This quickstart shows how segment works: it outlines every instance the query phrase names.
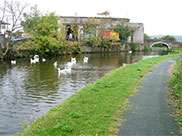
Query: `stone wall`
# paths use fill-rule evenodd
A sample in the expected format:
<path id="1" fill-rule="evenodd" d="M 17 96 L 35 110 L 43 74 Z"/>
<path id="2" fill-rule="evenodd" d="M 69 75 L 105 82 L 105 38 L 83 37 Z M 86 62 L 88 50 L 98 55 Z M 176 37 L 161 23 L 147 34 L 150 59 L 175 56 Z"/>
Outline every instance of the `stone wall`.
<path id="1" fill-rule="evenodd" d="M 129 50 L 129 49 L 130 48 L 125 45 L 114 45 L 110 48 L 99 47 L 89 46 L 84 46 L 80 47 L 82 48 L 82 53 L 93 53 L 108 52 L 118 52 L 122 51 Z"/>
<path id="2" fill-rule="evenodd" d="M 117 44 L 119 45 L 114 45 L 110 48 L 99 47 L 87 46 L 83 46 L 81 47 L 82 51 L 82 53 L 93 53 L 108 52 L 116 52 L 127 51 L 131 50 L 131 46 L 127 45 L 121 45 Z M 145 48 L 143 47 L 145 46 L 141 45 L 135 49 L 138 51 L 141 51 Z"/>
<path id="3" fill-rule="evenodd" d="M 127 24 L 130 25 L 128 26 L 132 28 L 132 26 L 134 30 L 135 30 L 131 39 L 131 42 L 136 43 L 144 44 L 144 28 L 143 23 L 131 23 Z"/>

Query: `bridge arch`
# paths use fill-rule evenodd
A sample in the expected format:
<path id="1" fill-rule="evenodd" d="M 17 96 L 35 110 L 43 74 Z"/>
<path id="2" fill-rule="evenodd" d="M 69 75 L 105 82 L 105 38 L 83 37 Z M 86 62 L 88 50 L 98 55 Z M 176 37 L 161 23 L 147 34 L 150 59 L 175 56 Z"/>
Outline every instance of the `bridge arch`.
<path id="1" fill-rule="evenodd" d="M 160 41 L 159 42 L 155 42 L 150 45 L 150 49 L 151 48 L 155 45 L 157 44 L 161 44 L 166 45 L 169 50 L 171 48 L 168 43 Z"/>

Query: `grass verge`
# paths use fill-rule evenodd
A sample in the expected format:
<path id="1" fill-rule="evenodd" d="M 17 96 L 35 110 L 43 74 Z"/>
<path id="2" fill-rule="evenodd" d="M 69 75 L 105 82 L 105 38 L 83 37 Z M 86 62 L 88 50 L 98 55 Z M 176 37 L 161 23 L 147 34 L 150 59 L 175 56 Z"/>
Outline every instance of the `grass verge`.
<path id="1" fill-rule="evenodd" d="M 164 60 L 175 56 L 172 56 L 166 56 L 158 57 L 142 60 L 135 64 L 131 64 L 120 68 L 106 75 L 102 78 L 88 85 L 84 88 L 80 90 L 68 99 L 67 100 L 51 109 L 46 115 L 40 117 L 32 123 L 25 126 L 22 132 L 15 134 L 17 136 L 90 136 L 113 135 L 117 135 L 118 121 L 123 112 L 124 108 L 126 108 L 128 97 L 135 93 L 135 89 L 138 85 L 140 81 L 147 72 L 156 64 Z"/>
<path id="2" fill-rule="evenodd" d="M 173 100 L 172 104 L 175 108 L 175 115 L 177 119 L 176 119 L 178 122 L 179 128 L 180 126 L 180 132 L 182 136 L 182 60 L 178 60 L 174 67 L 173 71 L 173 75 L 172 76 L 169 80 L 169 83 L 173 90 L 171 93 L 171 94 L 173 97 L 174 102 Z"/>

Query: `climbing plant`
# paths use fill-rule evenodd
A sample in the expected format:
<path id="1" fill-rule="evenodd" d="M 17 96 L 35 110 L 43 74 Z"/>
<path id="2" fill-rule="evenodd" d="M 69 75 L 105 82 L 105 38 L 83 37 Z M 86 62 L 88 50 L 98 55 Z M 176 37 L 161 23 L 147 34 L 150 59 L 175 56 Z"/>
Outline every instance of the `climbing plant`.
<path id="1" fill-rule="evenodd" d="M 96 18 L 88 18 L 88 19 L 85 23 L 84 27 L 84 31 L 86 35 L 86 38 L 85 43 L 89 44 L 87 45 L 98 46 L 103 46 L 110 45 L 106 47 L 110 47 L 111 44 L 110 43 L 109 44 L 110 40 L 107 40 L 103 38 L 103 34 L 104 30 L 109 29 L 110 25 L 111 27 L 112 21 L 111 19 L 104 18 L 102 17 L 98 18 L 94 17 Z"/>

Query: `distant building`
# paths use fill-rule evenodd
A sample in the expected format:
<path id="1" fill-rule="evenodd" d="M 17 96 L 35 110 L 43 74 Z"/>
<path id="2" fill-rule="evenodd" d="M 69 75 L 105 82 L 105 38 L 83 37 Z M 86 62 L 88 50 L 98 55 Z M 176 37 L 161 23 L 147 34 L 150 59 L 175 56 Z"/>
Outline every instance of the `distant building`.
<path id="1" fill-rule="evenodd" d="M 128 41 L 129 43 L 133 42 L 143 44 L 144 42 L 144 28 L 142 23 L 130 23 L 130 20 L 127 18 L 120 18 L 102 17 L 84 17 L 66 16 L 61 16 L 61 18 L 58 23 L 62 24 L 62 28 L 59 29 L 63 29 L 66 35 L 66 39 L 68 40 L 71 39 L 75 40 L 82 41 L 89 37 L 89 35 L 85 30 L 86 25 L 88 22 L 88 21 L 90 22 L 90 26 L 93 32 L 94 30 L 97 37 L 98 33 L 97 25 L 101 22 L 102 21 L 104 21 L 105 22 L 105 26 L 104 26 L 106 30 L 110 27 L 119 23 L 123 23 L 128 26 L 131 27 L 135 28 L 135 32 L 134 32 L 133 36 L 129 37 Z M 74 30 L 70 27 L 77 27 L 74 29 L 76 32 L 72 31 Z"/>
<path id="2" fill-rule="evenodd" d="M 0 21 L 0 44 L 1 48 L 4 48 L 5 46 L 5 37 L 7 36 L 8 26 L 11 24 L 7 23 L 6 23 L 2 21 Z"/>
<path id="3" fill-rule="evenodd" d="M 5 34 L 6 32 L 9 28 L 7 27 L 11 24 L 7 23 L 6 23 L 2 21 L 0 21 L 0 34 Z"/>

